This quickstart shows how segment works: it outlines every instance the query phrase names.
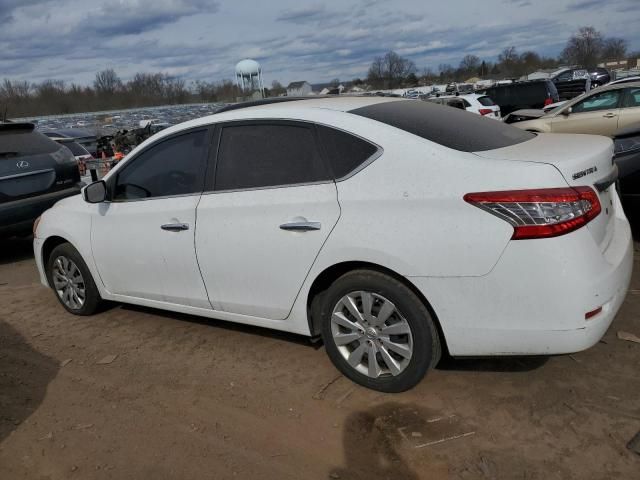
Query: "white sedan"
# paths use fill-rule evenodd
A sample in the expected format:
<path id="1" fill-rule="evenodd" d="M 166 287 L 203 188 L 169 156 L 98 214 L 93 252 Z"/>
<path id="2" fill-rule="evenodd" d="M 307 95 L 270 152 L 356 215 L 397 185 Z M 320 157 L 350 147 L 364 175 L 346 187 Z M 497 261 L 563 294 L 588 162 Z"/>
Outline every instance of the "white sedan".
<path id="1" fill-rule="evenodd" d="M 51 287 L 65 310 L 83 316 L 96 312 L 102 300 L 130 303 L 323 338 L 330 359 L 340 371 L 357 383 L 385 392 L 404 391 L 419 382 L 445 351 L 454 356 L 557 354 L 588 349 L 604 335 L 625 297 L 632 270 L 631 232 L 616 193 L 611 140 L 600 136 L 534 134 L 478 116 L 426 102 L 394 98 L 350 97 L 268 101 L 257 105 L 232 107 L 220 113 L 168 128 L 138 146 L 102 180 L 85 187 L 82 195 L 65 199 L 44 213 L 35 227 L 35 256 L 43 283 Z"/>

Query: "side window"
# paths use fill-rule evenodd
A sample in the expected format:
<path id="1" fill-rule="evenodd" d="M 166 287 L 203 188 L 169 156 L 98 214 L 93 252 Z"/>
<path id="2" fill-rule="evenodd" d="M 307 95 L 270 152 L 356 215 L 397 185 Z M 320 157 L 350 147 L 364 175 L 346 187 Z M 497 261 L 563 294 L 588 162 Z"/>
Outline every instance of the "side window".
<path id="1" fill-rule="evenodd" d="M 250 125 L 226 126 L 222 128 L 215 177 L 215 190 L 231 190 L 281 186 L 330 180 L 330 176 L 317 149 L 312 127 L 284 124 L 252 124 Z"/>
<path id="2" fill-rule="evenodd" d="M 463 103 L 465 108 L 467 108 L 471 107 L 471 105 L 466 99 L 462 99 Z"/>
<path id="3" fill-rule="evenodd" d="M 131 160 L 117 176 L 114 191 L 113 200 L 121 201 L 197 193 L 202 191 L 205 177 L 204 166 L 205 155 L 207 150 L 207 130 L 200 130 L 164 140 L 148 148 Z"/>
<path id="4" fill-rule="evenodd" d="M 631 88 L 625 90 L 625 98 L 623 104 L 623 108 L 640 107 L 640 88 Z"/>
<path id="5" fill-rule="evenodd" d="M 559 82 L 563 82 L 572 80 L 573 71 L 569 70 L 562 73 L 558 75 L 555 79 L 555 81 Z"/>
<path id="6" fill-rule="evenodd" d="M 447 103 L 449 106 L 460 109 L 465 110 L 465 107 L 463 102 L 462 99 L 455 98 L 447 100 Z"/>
<path id="7" fill-rule="evenodd" d="M 334 178 L 339 179 L 345 177 L 363 164 L 373 155 L 377 152 L 378 148 L 374 145 L 362 139 L 345 132 L 328 127 L 322 126 L 318 126 L 319 137 L 323 147 L 327 155 Z"/>
<path id="8" fill-rule="evenodd" d="M 572 108 L 572 112 L 575 113 L 596 111 L 617 108 L 620 91 L 618 90 L 614 90 L 610 91 L 607 91 L 595 94 L 584 100 L 576 104 Z"/>

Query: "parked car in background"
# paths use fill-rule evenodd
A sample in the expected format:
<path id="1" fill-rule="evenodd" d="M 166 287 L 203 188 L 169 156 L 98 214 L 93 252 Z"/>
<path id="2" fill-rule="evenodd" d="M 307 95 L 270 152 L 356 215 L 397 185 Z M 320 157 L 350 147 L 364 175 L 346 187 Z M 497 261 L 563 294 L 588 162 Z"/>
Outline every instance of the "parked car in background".
<path id="1" fill-rule="evenodd" d="M 455 83 L 455 82 L 447 85 L 445 89 L 445 94 L 456 94 L 454 93 L 463 94 L 468 94 L 474 92 L 474 85 L 469 83 Z"/>
<path id="2" fill-rule="evenodd" d="M 500 107 L 501 114 L 505 116 L 512 112 L 522 109 L 541 109 L 545 106 L 559 101 L 558 93 L 553 81 L 546 79 L 541 79 L 493 86 L 478 92 L 490 97 L 496 105 Z"/>
<path id="3" fill-rule="evenodd" d="M 441 105 L 445 105 L 464 110 L 484 116 L 488 118 L 499 119 L 501 118 L 500 107 L 494 104 L 491 98 L 486 95 L 472 94 L 468 94 L 464 95 L 448 95 L 437 97 L 431 97 L 427 98 L 427 101 Z"/>
<path id="4" fill-rule="evenodd" d="M 82 129 L 72 128 L 70 129 L 59 129 L 42 131 L 43 134 L 51 138 L 68 138 L 75 141 L 87 149 L 90 154 L 97 157 L 97 136 L 89 131 Z"/>
<path id="5" fill-rule="evenodd" d="M 623 83 L 627 83 L 636 82 L 640 81 L 640 76 L 629 76 L 631 77 L 627 77 L 616 80 L 609 83 L 609 85 L 611 85 Z"/>
<path id="6" fill-rule="evenodd" d="M 94 159 L 93 155 L 88 152 L 88 150 L 74 140 L 69 138 L 62 138 L 48 137 L 50 138 L 57 143 L 58 143 L 69 149 L 75 158 L 78 162 L 90 160 Z"/>
<path id="7" fill-rule="evenodd" d="M 615 162 L 618 166 L 619 190 L 623 206 L 630 220 L 636 234 L 640 233 L 640 122 L 622 129 L 616 132 L 613 137 L 614 143 L 614 156 Z"/>
<path id="8" fill-rule="evenodd" d="M 517 110 L 503 117 L 502 121 L 506 123 L 514 123 L 529 120 L 535 119 L 539 118 L 560 106 L 565 104 L 566 100 L 553 103 L 546 106 L 541 109 L 527 109 Z"/>
<path id="9" fill-rule="evenodd" d="M 562 100 L 568 100 L 576 97 L 592 89 L 591 77 L 586 69 L 568 69 L 560 73 L 554 77 L 552 79 L 558 91 L 559 98 Z"/>
<path id="10" fill-rule="evenodd" d="M 82 186 L 76 160 L 70 150 L 51 140 L 34 129 L 34 125 L 29 123 L 0 123 L 0 236 L 6 237 L 31 233 L 34 220 L 59 200 L 79 193 Z"/>
<path id="11" fill-rule="evenodd" d="M 518 355 L 568 353 L 588 348 L 599 341 L 623 302 L 631 276 L 633 252 L 629 226 L 616 193 L 611 139 L 595 136 L 535 135 L 455 109 L 417 100 L 371 97 L 286 99 L 230 106 L 217 114 L 170 127 L 138 146 L 103 179 L 84 188 L 82 197 L 68 198 L 43 214 L 35 230 L 34 251 L 42 283 L 50 286 L 63 307 L 73 314 L 92 315 L 103 299 L 124 302 L 319 337 L 337 368 L 356 383 L 381 391 L 396 392 L 413 387 L 438 361 L 444 346 L 452 356 Z"/>
<path id="12" fill-rule="evenodd" d="M 536 132 L 571 133 L 582 133 L 612 136 L 619 130 L 640 122 L 640 82 L 627 83 L 603 86 L 582 96 L 567 102 L 554 110 L 536 119 L 513 123 L 515 127 L 525 130 Z"/>

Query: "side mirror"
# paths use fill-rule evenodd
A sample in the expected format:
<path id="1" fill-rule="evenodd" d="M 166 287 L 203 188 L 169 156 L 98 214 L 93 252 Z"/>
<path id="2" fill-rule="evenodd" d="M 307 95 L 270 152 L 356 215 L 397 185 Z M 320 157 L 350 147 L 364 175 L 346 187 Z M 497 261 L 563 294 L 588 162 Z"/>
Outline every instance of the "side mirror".
<path id="1" fill-rule="evenodd" d="M 103 180 L 99 180 L 86 186 L 83 191 L 83 197 L 86 202 L 91 203 L 100 203 L 106 201 L 106 192 L 107 194 L 106 184 Z"/>
<path id="2" fill-rule="evenodd" d="M 562 113 L 565 117 L 569 116 L 572 112 L 572 107 L 568 107 L 570 108 L 564 109 Z"/>

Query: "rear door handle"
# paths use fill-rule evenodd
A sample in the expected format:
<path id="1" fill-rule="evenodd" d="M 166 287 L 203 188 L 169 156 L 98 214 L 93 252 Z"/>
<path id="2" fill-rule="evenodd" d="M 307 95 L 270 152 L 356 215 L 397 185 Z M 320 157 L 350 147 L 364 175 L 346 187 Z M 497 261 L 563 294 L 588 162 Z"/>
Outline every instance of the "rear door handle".
<path id="1" fill-rule="evenodd" d="M 161 229 L 168 231 L 175 232 L 183 231 L 189 229 L 189 224 L 185 223 L 177 223 L 173 224 L 165 224 L 161 225 Z"/>
<path id="2" fill-rule="evenodd" d="M 616 114 L 612 113 L 608 113 L 602 116 L 605 118 L 613 118 L 617 116 Z"/>
<path id="3" fill-rule="evenodd" d="M 290 223 L 281 224 L 279 229 L 290 231 L 306 231 L 321 230 L 321 222 L 288 222 Z"/>

